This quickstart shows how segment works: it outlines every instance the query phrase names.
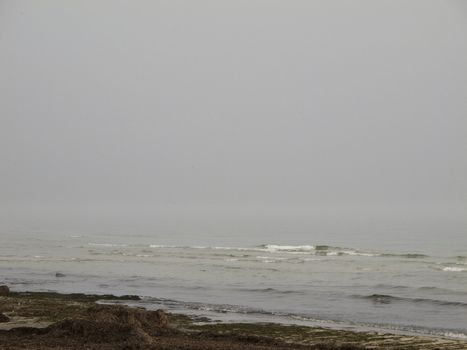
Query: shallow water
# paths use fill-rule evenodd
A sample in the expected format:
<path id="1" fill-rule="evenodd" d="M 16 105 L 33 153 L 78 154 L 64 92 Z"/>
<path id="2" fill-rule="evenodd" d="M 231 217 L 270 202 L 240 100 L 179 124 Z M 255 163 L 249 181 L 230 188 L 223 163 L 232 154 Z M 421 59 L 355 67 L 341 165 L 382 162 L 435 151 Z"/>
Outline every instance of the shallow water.
<path id="1" fill-rule="evenodd" d="M 32 233 L 5 233 L 1 235 L 0 258 L 0 282 L 8 283 L 14 290 L 133 294 L 144 296 L 140 304 L 150 308 L 163 307 L 173 310 L 203 315 L 222 320 L 265 321 L 360 328 L 381 328 L 399 331 L 441 335 L 467 339 L 467 237 L 460 235 L 441 239 L 414 236 L 384 241 L 379 238 L 353 236 L 351 241 L 340 236 L 294 235 L 279 239 L 257 236 L 217 237 L 213 235 L 198 235 L 196 241 L 190 236 L 154 234 L 145 235 L 81 234 L 36 232 Z M 56 277 L 57 272 L 63 273 L 65 277 Z"/>

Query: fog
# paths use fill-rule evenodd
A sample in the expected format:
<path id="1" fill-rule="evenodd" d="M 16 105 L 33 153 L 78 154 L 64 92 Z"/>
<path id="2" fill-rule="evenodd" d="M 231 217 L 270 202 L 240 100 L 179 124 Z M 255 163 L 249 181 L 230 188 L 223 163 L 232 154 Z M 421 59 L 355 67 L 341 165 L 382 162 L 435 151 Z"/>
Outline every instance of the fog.
<path id="1" fill-rule="evenodd" d="M 218 234 L 286 232 L 403 233 L 467 234 L 467 6 L 465 1 L 404 0 L 306 1 L 247 0 L 151 1 L 51 1 L 4 0 L 0 2 L 0 232 L 63 230 L 78 232 L 168 232 L 194 234 L 210 231 Z"/>

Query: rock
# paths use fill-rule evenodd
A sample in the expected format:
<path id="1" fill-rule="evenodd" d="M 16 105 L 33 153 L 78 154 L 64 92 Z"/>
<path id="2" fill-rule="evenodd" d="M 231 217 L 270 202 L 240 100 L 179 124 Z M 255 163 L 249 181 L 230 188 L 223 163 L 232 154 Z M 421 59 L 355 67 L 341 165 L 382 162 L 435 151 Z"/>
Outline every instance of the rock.
<path id="1" fill-rule="evenodd" d="M 107 305 L 97 304 L 86 310 L 86 317 L 95 321 L 108 321 L 129 324 L 134 324 L 148 331 L 152 331 L 161 328 L 165 328 L 167 325 L 167 316 L 163 310 L 149 311 L 144 309 L 134 308 L 118 305 Z"/>
<path id="2" fill-rule="evenodd" d="M 95 305 L 84 311 L 82 315 L 78 318 L 64 320 L 56 323 L 48 327 L 45 332 L 52 336 L 58 338 L 81 338 L 89 341 L 101 343 L 106 342 L 131 342 L 144 345 L 151 344 L 154 336 L 168 331 L 168 318 L 164 311 L 160 310 L 154 311 L 149 311 L 142 309 L 137 309 L 116 305 Z"/>
<path id="3" fill-rule="evenodd" d="M 59 278 L 67 276 L 65 274 L 58 272 L 55 274 L 55 277 Z"/>
<path id="4" fill-rule="evenodd" d="M 160 327 L 165 328 L 168 326 L 168 317 L 166 313 L 163 310 L 159 309 L 155 311 L 155 312 L 158 318 L 158 322 Z"/>
<path id="5" fill-rule="evenodd" d="M 133 325 L 108 321 L 101 321 L 97 322 L 89 319 L 66 319 L 56 323 L 49 327 L 47 334 L 55 338 L 80 339 L 84 339 L 91 342 L 100 343 L 129 342 L 137 344 L 152 344 L 152 337 L 140 328 Z"/>
<path id="6" fill-rule="evenodd" d="M 5 315 L 1 313 L 0 314 L 0 323 L 10 322 L 8 321 L 10 321 L 9 317 L 8 317 Z"/>
<path id="7" fill-rule="evenodd" d="M 196 316 L 190 316 L 190 317 L 194 322 L 201 323 L 222 322 L 220 320 L 216 321 L 214 321 L 211 319 L 207 317 L 203 316 L 198 316 L 194 315 Z"/>
<path id="8" fill-rule="evenodd" d="M 8 286 L 4 285 L 0 285 L 0 296 L 5 296 L 9 295 L 10 291 Z"/>

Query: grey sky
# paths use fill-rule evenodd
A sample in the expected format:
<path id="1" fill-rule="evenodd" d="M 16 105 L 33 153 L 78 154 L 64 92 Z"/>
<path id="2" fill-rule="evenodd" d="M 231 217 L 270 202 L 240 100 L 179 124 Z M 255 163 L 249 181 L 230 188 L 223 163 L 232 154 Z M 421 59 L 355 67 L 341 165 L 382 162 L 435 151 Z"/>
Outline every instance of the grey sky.
<path id="1" fill-rule="evenodd" d="M 234 0 L 230 1 L 50 1 L 2 0 L 0 10 L 0 230 L 42 228 L 97 229 L 156 230 L 161 227 L 179 230 L 219 229 L 231 225 L 245 231 L 261 230 L 263 222 L 273 222 L 276 227 L 303 230 L 345 230 L 352 222 L 352 230 L 386 227 L 393 229 L 466 231 L 467 165 L 467 2 L 459 0 L 321 1 Z"/>

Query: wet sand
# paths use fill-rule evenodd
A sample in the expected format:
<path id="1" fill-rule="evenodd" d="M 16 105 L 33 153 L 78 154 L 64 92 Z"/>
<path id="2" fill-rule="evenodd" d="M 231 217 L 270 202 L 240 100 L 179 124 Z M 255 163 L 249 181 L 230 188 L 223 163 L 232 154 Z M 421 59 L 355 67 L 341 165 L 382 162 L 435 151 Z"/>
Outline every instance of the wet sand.
<path id="1" fill-rule="evenodd" d="M 338 349 L 342 350 L 375 349 L 404 349 L 408 350 L 435 349 L 467 349 L 467 342 L 442 338 L 350 331 L 292 325 L 288 326 L 269 323 L 254 324 L 238 323 L 217 323 L 206 320 L 179 314 L 171 314 L 160 311 L 151 311 L 119 305 L 108 305 L 109 302 L 137 300 L 138 296 L 124 296 L 45 293 L 7 292 L 0 296 L 0 315 L 5 316 L 0 318 L 0 349 L 160 349 L 253 349 L 257 350 L 270 349 Z M 105 305 L 97 302 L 106 301 Z"/>

